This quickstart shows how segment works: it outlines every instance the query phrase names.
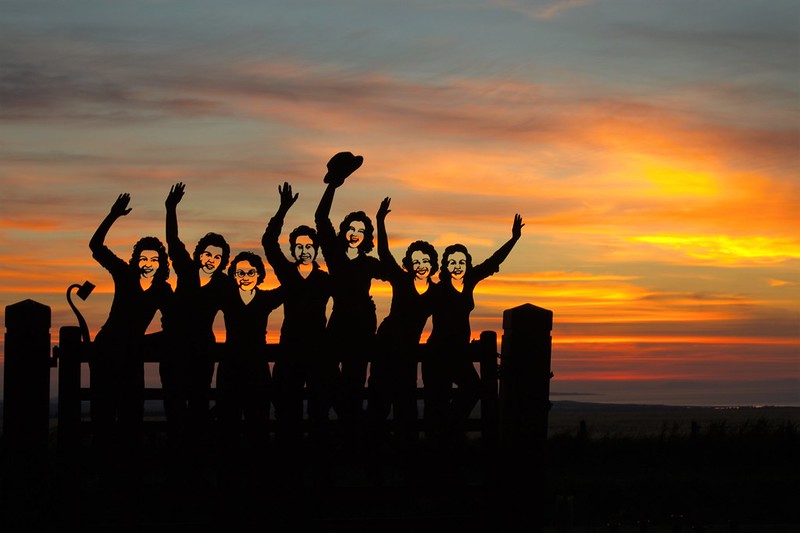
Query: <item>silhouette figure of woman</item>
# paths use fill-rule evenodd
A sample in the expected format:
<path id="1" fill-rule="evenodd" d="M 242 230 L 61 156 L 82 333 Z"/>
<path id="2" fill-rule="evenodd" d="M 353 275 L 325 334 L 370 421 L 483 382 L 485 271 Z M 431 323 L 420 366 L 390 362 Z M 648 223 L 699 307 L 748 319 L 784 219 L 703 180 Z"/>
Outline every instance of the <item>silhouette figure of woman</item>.
<path id="1" fill-rule="evenodd" d="M 169 270 L 167 253 L 161 241 L 154 237 L 143 237 L 134 245 L 131 259 L 127 262 L 116 256 L 105 244 L 107 233 L 116 220 L 131 213 L 129 193 L 120 194 L 88 243 L 93 258 L 111 274 L 114 285 L 114 294 L 108 318 L 97 334 L 90 362 L 91 415 L 102 463 L 113 482 L 132 483 L 136 473 L 144 403 L 144 368 L 145 334 L 157 310 L 162 312 L 162 322 L 167 316 L 172 290 L 167 281 Z"/>
<path id="2" fill-rule="evenodd" d="M 383 264 L 386 277 L 392 288 L 392 298 L 389 313 L 377 329 L 375 354 L 370 367 L 369 386 L 369 398 L 367 410 L 374 446 L 380 446 L 382 438 L 386 435 L 385 422 L 393 406 L 397 441 L 404 454 L 412 451 L 418 435 L 416 425 L 418 414 L 416 397 L 419 342 L 424 328 L 433 310 L 436 286 L 430 278 L 438 269 L 438 255 L 434 247 L 428 242 L 419 240 L 409 244 L 400 266 L 389 250 L 385 220 L 390 210 L 390 198 L 385 198 L 377 213 L 378 256 Z"/>
<path id="3" fill-rule="evenodd" d="M 331 296 L 330 276 L 316 262 L 318 252 L 317 233 L 313 228 L 303 225 L 297 227 L 288 235 L 292 260 L 288 259 L 280 249 L 279 238 L 286 215 L 298 197 L 287 182 L 279 188 L 280 204 L 275 215 L 270 219 L 262 238 L 262 243 L 267 259 L 280 283 L 284 297 L 284 316 L 280 336 L 280 352 L 273 368 L 276 393 L 277 438 L 281 457 L 280 465 L 284 470 L 284 482 L 297 482 L 302 474 L 301 458 L 302 454 L 303 390 L 305 384 L 308 394 L 307 410 L 311 428 L 313 462 L 320 464 L 326 443 L 325 428 L 332 402 L 332 391 L 335 383 L 337 370 L 334 360 L 329 357 L 325 349 L 326 308 Z"/>
<path id="4" fill-rule="evenodd" d="M 337 398 L 336 411 L 342 423 L 345 438 L 352 452 L 356 442 L 363 409 L 362 395 L 366 379 L 369 359 L 374 348 L 374 338 L 377 326 L 376 308 L 370 293 L 371 279 L 385 279 L 380 261 L 375 257 L 367 255 L 373 248 L 373 224 L 363 211 L 351 212 L 341 221 L 337 235 L 330 220 L 330 213 L 336 189 L 343 184 L 346 178 L 361 166 L 364 159 L 349 152 L 340 152 L 332 157 L 328 164 L 328 173 L 323 180 L 328 184 L 315 213 L 315 221 L 321 246 L 332 281 L 333 306 L 327 328 L 328 351 L 341 364 L 341 375 Z"/>
<path id="5" fill-rule="evenodd" d="M 468 417 L 479 399 L 479 376 L 469 356 L 470 332 L 470 315 L 475 306 L 474 289 L 479 282 L 499 271 L 500 266 L 521 236 L 521 230 L 524 225 L 521 216 L 517 213 L 512 226 L 512 237 L 484 262 L 473 266 L 471 255 L 463 244 L 453 244 L 443 251 L 439 288 L 432 316 L 432 330 L 427 342 L 429 353 L 422 366 L 425 389 L 425 405 L 426 433 L 435 446 L 445 445 L 452 439 L 462 439 Z M 452 400 L 449 400 L 453 383 L 459 386 L 452 391 Z"/>
<path id="6" fill-rule="evenodd" d="M 216 342 L 213 330 L 214 319 L 222 306 L 224 295 L 233 290 L 233 281 L 223 272 L 230 258 L 230 246 L 220 234 L 208 233 L 198 241 L 192 256 L 179 238 L 177 208 L 185 192 L 185 185 L 180 182 L 172 186 L 165 202 L 166 212 L 166 238 L 168 251 L 177 279 L 173 301 L 166 326 L 169 339 L 169 351 L 164 354 L 159 368 L 164 392 L 164 404 L 168 427 L 168 435 L 175 462 L 192 462 L 199 460 L 200 446 L 205 439 L 209 424 L 210 389 L 214 368 L 212 349 Z"/>
<path id="7" fill-rule="evenodd" d="M 264 482 L 267 450 L 271 379 L 269 366 L 265 349 L 269 314 L 283 303 L 281 288 L 263 290 L 257 286 L 265 280 L 266 272 L 263 262 L 259 256 L 249 251 L 239 252 L 231 262 L 228 271 L 228 276 L 236 281 L 236 286 L 226 294 L 222 307 L 226 332 L 225 348 L 218 367 L 217 380 L 220 435 L 222 446 L 222 458 L 221 479 L 223 487 L 231 489 L 230 482 L 239 483 L 241 474 L 246 471 L 257 486 Z M 244 449 L 239 445 L 244 436 Z"/>
<path id="8" fill-rule="evenodd" d="M 367 369 L 372 351 L 378 322 L 375 312 L 375 304 L 370 293 L 370 287 L 373 279 L 385 280 L 379 259 L 368 255 L 374 245 L 372 220 L 362 211 L 355 211 L 348 214 L 339 225 L 339 233 L 335 232 L 330 219 L 330 213 L 336 189 L 342 185 L 347 177 L 361 166 L 364 158 L 348 152 L 339 152 L 328 161 L 328 171 L 323 181 L 327 184 L 314 216 L 320 243 L 332 279 L 333 305 L 327 329 L 328 352 L 341 364 L 340 384 L 337 391 L 336 412 L 342 423 L 345 439 L 351 452 L 355 449 L 363 408 L 362 394 L 367 377 Z"/>

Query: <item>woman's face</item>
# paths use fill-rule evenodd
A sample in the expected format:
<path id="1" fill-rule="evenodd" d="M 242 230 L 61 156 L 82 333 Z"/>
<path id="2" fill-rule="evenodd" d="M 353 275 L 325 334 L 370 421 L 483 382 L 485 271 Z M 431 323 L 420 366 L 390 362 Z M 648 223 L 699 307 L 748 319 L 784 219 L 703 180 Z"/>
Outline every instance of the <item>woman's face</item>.
<path id="1" fill-rule="evenodd" d="M 205 274 L 211 274 L 215 272 L 221 263 L 222 259 L 222 248 L 215 246 L 208 246 L 200 255 L 200 260 L 201 268 Z"/>
<path id="2" fill-rule="evenodd" d="M 448 258 L 444 267 L 451 275 L 452 279 L 461 280 L 466 272 L 467 266 L 467 262 L 465 254 L 461 252 L 453 252 Z"/>
<path id="3" fill-rule="evenodd" d="M 363 221 L 353 220 L 350 223 L 345 235 L 349 248 L 357 248 L 364 241 L 365 225 Z"/>
<path id="4" fill-rule="evenodd" d="M 413 270 L 416 279 L 423 280 L 429 278 L 431 271 L 431 256 L 419 250 L 414 250 L 411 255 L 411 263 Z"/>
<path id="5" fill-rule="evenodd" d="M 146 279 L 152 279 L 160 266 L 159 253 L 155 250 L 142 250 L 139 255 L 138 262 L 138 266 L 141 278 Z"/>
<path id="6" fill-rule="evenodd" d="M 238 262 L 235 269 L 234 274 L 235 279 L 240 290 L 245 291 L 253 290 L 256 286 L 258 271 L 249 261 L 244 260 Z"/>
<path id="7" fill-rule="evenodd" d="M 316 257 L 316 251 L 311 237 L 304 235 L 300 235 L 296 238 L 293 250 L 293 254 L 295 258 L 300 264 L 307 265 L 312 264 Z"/>

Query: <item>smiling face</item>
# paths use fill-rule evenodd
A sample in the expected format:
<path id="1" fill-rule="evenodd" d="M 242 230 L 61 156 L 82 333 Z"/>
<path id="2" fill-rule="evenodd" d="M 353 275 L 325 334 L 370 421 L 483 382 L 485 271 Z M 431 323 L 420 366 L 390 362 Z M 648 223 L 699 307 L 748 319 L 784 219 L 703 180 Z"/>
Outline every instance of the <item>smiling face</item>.
<path id="1" fill-rule="evenodd" d="M 159 254 L 157 250 L 142 250 L 139 255 L 138 262 L 138 266 L 141 278 L 146 279 L 152 279 L 160 265 Z"/>
<path id="2" fill-rule="evenodd" d="M 240 290 L 245 291 L 249 291 L 254 289 L 257 283 L 258 271 L 249 261 L 244 260 L 237 262 L 236 269 L 234 272 L 234 277 Z"/>
<path id="3" fill-rule="evenodd" d="M 411 253 L 411 262 L 414 274 L 416 279 L 421 280 L 427 279 L 430 276 L 432 264 L 430 256 L 422 251 L 417 250 Z"/>
<path id="4" fill-rule="evenodd" d="M 304 235 L 299 235 L 296 239 L 295 244 L 292 251 L 295 258 L 300 264 L 307 265 L 312 264 L 316 257 L 316 250 L 314 247 L 311 237 Z"/>
<path id="5" fill-rule="evenodd" d="M 355 220 L 351 221 L 345 234 L 345 237 L 349 248 L 358 248 L 360 244 L 364 241 L 365 231 L 365 225 L 362 221 Z"/>
<path id="6" fill-rule="evenodd" d="M 213 246 L 209 246 L 200 254 L 199 258 L 202 271 L 206 274 L 213 274 L 221 264 L 223 251 L 221 247 Z"/>
<path id="7" fill-rule="evenodd" d="M 467 264 L 467 260 L 465 254 L 461 252 L 453 252 L 448 258 L 444 267 L 450 274 L 452 279 L 457 280 L 461 280 L 466 272 Z"/>

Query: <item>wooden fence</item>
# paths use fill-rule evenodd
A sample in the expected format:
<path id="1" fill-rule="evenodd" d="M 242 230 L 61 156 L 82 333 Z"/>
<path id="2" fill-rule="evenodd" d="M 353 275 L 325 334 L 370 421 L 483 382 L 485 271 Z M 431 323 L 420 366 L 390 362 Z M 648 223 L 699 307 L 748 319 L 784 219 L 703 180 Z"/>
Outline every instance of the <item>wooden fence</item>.
<path id="1" fill-rule="evenodd" d="M 58 369 L 58 415 L 57 424 L 59 445 L 73 441 L 86 431 L 91 431 L 91 422 L 84 419 L 82 405 L 91 401 L 91 388 L 82 384 L 82 365 L 88 364 L 92 345 L 81 342 L 80 328 L 66 325 L 60 329 L 59 344 L 53 350 L 53 363 Z M 469 347 L 471 360 L 478 365 L 481 381 L 478 417 L 469 420 L 468 430 L 480 432 L 485 444 L 494 445 L 497 441 L 499 432 L 498 419 L 498 369 L 497 334 L 492 331 L 484 331 L 478 340 L 472 341 Z M 143 349 L 143 364 L 151 364 L 160 362 L 159 347 L 161 343 L 161 332 L 146 336 L 147 349 Z M 281 347 L 276 344 L 267 344 L 262 355 L 272 364 L 277 360 Z M 159 387 L 145 387 L 144 400 L 163 400 L 163 389 Z M 427 346 L 421 343 L 417 349 L 417 365 L 421 364 L 427 355 Z M 145 428 L 155 430 L 163 426 L 163 419 L 145 421 Z M 213 348 L 214 362 L 218 363 L 224 348 L 224 343 L 219 343 Z M 417 399 L 423 398 L 424 386 L 417 386 Z M 215 399 L 216 389 L 212 386 L 210 398 Z M 362 394 L 362 399 L 368 398 L 366 385 Z"/>
<path id="2" fill-rule="evenodd" d="M 549 504 L 545 499 L 547 456 L 546 451 L 550 372 L 552 312 L 529 303 L 504 311 L 502 344 L 498 367 L 497 334 L 485 331 L 470 347 L 473 362 L 480 364 L 481 386 L 480 410 L 470 430 L 481 432 L 486 472 L 492 473 L 488 481 L 499 504 L 499 530 L 526 530 L 537 533 L 542 531 L 541 517 Z M 50 373 L 56 367 L 58 374 L 57 437 L 60 451 L 73 448 L 60 445 L 81 443 L 81 436 L 92 429 L 89 421 L 83 419 L 83 404 L 90 401 L 90 389 L 81 385 L 82 368 L 88 359 L 88 351 L 82 340 L 81 327 L 67 326 L 60 328 L 58 345 L 51 350 L 51 309 L 30 299 L 6 307 L 6 317 L 2 454 L 6 484 L 15 487 L 14 495 L 21 484 L 38 485 L 30 465 L 47 464 L 50 421 Z M 154 401 L 163 397 L 160 387 L 145 390 L 145 397 Z M 274 362 L 279 346 L 268 346 L 264 356 Z M 162 420 L 146 426 L 144 430 L 161 431 Z M 426 357 L 425 347 L 420 346 L 419 361 Z M 148 363 L 157 363 L 157 357 L 148 357 Z"/>
<path id="3" fill-rule="evenodd" d="M 58 367 L 58 441 L 74 439 L 85 425 L 82 419 L 82 403 L 90 401 L 90 389 L 81 385 L 82 366 L 88 362 L 89 343 L 84 343 L 80 326 L 65 326 L 60 328 L 58 346 L 50 349 L 51 309 L 30 299 L 6 307 L 6 316 L 3 427 L 5 445 L 18 443 L 20 448 L 42 445 L 47 442 L 49 423 L 49 389 L 51 368 Z M 470 346 L 472 360 L 479 365 L 481 388 L 479 416 L 471 429 L 480 431 L 489 442 L 497 441 L 508 450 L 525 450 L 546 440 L 549 400 L 552 312 L 529 304 L 523 305 L 503 312 L 504 333 L 498 367 L 497 334 L 486 330 Z M 159 388 L 145 389 L 145 399 L 159 400 L 164 392 Z M 265 357 L 274 362 L 280 346 L 266 345 Z M 158 363 L 157 350 L 145 350 L 145 363 Z M 420 344 L 418 353 L 420 363 L 426 356 L 426 347 Z M 421 398 L 423 391 L 421 386 L 417 392 Z"/>

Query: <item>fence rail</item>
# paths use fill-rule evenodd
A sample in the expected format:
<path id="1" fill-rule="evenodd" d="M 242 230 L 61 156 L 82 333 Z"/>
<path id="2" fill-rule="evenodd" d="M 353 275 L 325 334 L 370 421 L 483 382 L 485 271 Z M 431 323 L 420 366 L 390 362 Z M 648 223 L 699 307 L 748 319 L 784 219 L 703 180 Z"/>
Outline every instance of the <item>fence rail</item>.
<path id="1" fill-rule="evenodd" d="M 60 444 L 64 444 L 91 430 L 91 422 L 83 418 L 82 403 L 91 401 L 91 388 L 81 385 L 81 367 L 89 362 L 93 343 L 81 343 L 79 328 L 73 326 L 61 327 L 58 346 L 53 349 L 53 363 L 59 369 L 58 396 L 58 436 Z M 496 443 L 498 435 L 498 369 L 497 334 L 492 331 L 484 331 L 479 339 L 471 342 L 468 354 L 473 363 L 477 363 L 481 380 L 481 394 L 477 417 L 468 420 L 468 430 L 480 432 L 486 443 L 490 445 Z M 143 350 L 143 363 L 159 363 L 161 359 L 160 349 L 162 333 L 146 335 L 147 350 Z M 276 362 L 281 350 L 281 345 L 269 344 L 263 348 L 263 355 L 270 364 Z M 144 400 L 163 400 L 164 392 L 162 387 L 146 387 L 144 391 Z M 212 356 L 215 365 L 219 362 L 225 350 L 225 343 L 218 343 L 213 347 Z M 163 428 L 163 416 L 145 420 L 145 427 L 152 429 Z M 428 353 L 426 344 L 420 344 L 417 349 L 417 365 L 423 363 Z M 416 389 L 417 400 L 424 397 L 424 384 Z M 216 389 L 213 385 L 210 392 L 212 401 L 216 398 Z M 368 389 L 365 385 L 362 391 L 362 400 L 367 398 Z M 418 418 L 417 424 L 420 429 L 423 421 Z"/>

